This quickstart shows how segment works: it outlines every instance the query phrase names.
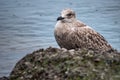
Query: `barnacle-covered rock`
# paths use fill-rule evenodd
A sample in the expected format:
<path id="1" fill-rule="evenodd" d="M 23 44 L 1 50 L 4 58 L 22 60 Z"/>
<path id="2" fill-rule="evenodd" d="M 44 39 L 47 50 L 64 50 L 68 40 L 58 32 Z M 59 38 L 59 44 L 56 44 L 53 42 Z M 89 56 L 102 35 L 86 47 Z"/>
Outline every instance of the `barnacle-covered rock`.
<path id="1" fill-rule="evenodd" d="M 120 54 L 116 51 L 114 50 L 107 52 L 102 53 L 96 50 L 79 49 L 73 50 L 75 49 L 71 50 L 61 49 L 49 47 L 50 48 L 45 49 L 41 49 L 33 52 L 33 53 L 27 55 L 18 62 L 11 73 L 9 78 L 11 79 L 9 80 L 120 80 Z"/>

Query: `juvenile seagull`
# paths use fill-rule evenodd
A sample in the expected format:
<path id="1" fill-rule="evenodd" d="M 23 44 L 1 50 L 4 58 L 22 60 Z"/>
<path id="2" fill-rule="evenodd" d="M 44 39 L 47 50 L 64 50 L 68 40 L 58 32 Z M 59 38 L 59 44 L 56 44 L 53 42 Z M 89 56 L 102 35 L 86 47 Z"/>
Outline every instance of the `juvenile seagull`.
<path id="1" fill-rule="evenodd" d="M 56 22 L 54 33 L 56 40 L 58 44 L 61 48 L 65 48 L 69 50 L 70 49 L 81 48 L 94 49 L 102 51 L 108 51 L 112 49 L 112 48 L 105 39 L 104 37 L 90 27 L 85 24 L 82 22 L 76 19 L 76 16 L 74 11 L 70 9 L 65 9 L 61 12 L 61 16 L 57 18 L 57 24 Z"/>

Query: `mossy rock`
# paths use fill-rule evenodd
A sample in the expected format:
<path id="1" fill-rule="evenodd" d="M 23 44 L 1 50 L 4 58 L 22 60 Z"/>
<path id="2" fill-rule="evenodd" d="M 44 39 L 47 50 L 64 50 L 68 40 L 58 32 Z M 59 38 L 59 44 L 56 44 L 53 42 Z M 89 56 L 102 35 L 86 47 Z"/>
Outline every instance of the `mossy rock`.
<path id="1" fill-rule="evenodd" d="M 10 75 L 10 80 L 120 80 L 120 54 L 116 51 L 115 50 L 107 52 L 102 52 L 104 53 L 94 50 L 81 49 L 71 50 L 62 49 L 54 48 L 50 48 L 52 47 L 45 49 L 47 50 L 42 49 L 35 51 L 32 53 L 27 55 L 18 62 L 14 68 Z"/>

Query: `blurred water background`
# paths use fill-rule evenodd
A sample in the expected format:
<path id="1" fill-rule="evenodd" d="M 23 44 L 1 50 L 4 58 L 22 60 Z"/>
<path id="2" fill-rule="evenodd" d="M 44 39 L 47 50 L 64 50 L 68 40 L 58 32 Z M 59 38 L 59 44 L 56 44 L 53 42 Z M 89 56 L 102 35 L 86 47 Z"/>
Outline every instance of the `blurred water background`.
<path id="1" fill-rule="evenodd" d="M 17 61 L 27 54 L 31 53 L 31 52 L 40 48 L 46 48 L 50 46 L 57 47 L 59 47 L 58 46 L 54 38 L 53 32 L 54 30 L 54 26 L 56 22 L 56 18 L 60 15 L 61 10 L 65 8 L 71 8 L 76 11 L 77 15 L 77 18 L 93 28 L 104 36 L 112 46 L 116 49 L 120 50 L 120 0 L 0 0 L 0 76 L 8 76 L 10 72 L 15 65 Z"/>

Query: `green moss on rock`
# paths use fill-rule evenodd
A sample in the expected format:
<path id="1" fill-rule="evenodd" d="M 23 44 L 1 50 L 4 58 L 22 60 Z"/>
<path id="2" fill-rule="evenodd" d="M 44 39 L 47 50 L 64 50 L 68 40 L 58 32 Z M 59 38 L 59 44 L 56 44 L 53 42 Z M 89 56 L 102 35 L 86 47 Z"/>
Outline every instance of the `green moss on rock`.
<path id="1" fill-rule="evenodd" d="M 35 51 L 31 54 L 26 55 L 26 56 L 19 61 L 14 68 L 10 75 L 10 80 L 120 80 L 120 54 L 116 51 L 115 50 L 103 53 L 95 50 L 80 49 L 74 50 L 67 50 L 65 49 L 51 48 L 52 47 L 45 49 L 47 50 L 42 49 Z"/>

